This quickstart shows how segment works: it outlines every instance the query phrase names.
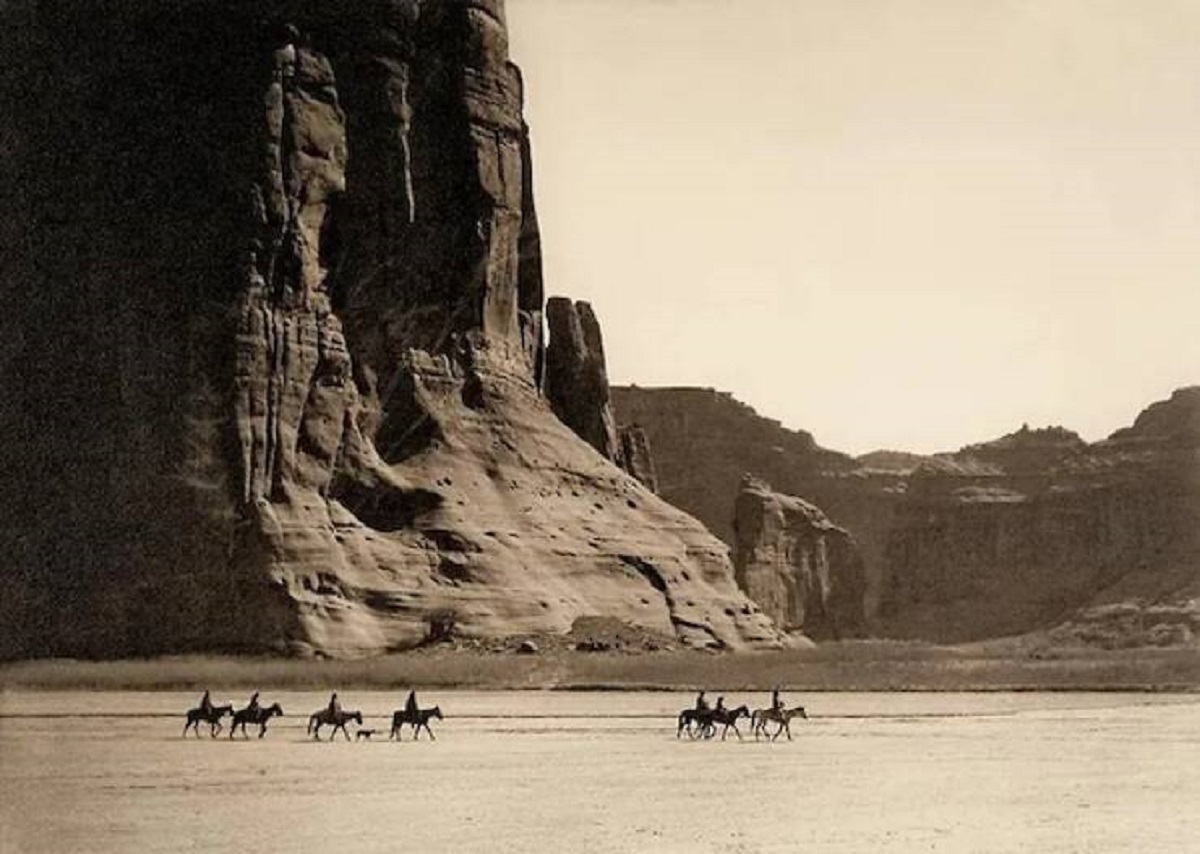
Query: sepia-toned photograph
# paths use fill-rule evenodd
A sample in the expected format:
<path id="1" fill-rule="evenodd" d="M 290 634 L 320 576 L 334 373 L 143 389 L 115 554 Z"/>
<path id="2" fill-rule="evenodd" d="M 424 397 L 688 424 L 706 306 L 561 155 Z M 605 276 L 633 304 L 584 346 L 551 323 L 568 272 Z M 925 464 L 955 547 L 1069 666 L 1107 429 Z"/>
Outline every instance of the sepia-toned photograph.
<path id="1" fill-rule="evenodd" d="M 1103 854 L 1200 852 L 1200 2 L 1171 0 L 0 0 L 0 646 L 0 854 L 559 852 L 590 854 Z"/>

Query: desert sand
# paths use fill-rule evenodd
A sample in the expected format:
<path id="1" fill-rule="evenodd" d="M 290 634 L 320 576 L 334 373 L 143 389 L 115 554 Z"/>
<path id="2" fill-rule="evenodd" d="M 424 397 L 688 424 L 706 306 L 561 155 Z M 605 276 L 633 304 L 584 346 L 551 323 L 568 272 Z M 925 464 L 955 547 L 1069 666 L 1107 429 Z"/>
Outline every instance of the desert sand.
<path id="1" fill-rule="evenodd" d="M 197 700 L 191 693 L 5 691 L 0 697 L 0 846 L 4 852 L 247 851 L 439 851 L 1040 852 L 1187 851 L 1200 835 L 1200 700 L 1193 696 L 1102 693 L 874 694 L 803 694 L 789 698 L 806 704 L 813 718 L 796 723 L 794 742 L 676 740 L 672 714 L 693 699 L 684 693 L 508 692 L 431 691 L 421 695 L 423 705 L 440 704 L 447 718 L 434 724 L 438 742 L 387 742 L 387 714 L 403 703 L 403 693 L 346 690 L 340 694 L 346 708 L 360 708 L 377 735 L 369 742 L 314 743 L 304 733 L 305 718 L 328 698 L 316 692 L 264 692 L 263 702 L 281 702 L 286 714 L 262 741 L 181 737 L 181 711 Z M 767 696 L 730 694 L 726 702 L 763 704 Z M 243 704 L 245 696 L 213 696 Z"/>

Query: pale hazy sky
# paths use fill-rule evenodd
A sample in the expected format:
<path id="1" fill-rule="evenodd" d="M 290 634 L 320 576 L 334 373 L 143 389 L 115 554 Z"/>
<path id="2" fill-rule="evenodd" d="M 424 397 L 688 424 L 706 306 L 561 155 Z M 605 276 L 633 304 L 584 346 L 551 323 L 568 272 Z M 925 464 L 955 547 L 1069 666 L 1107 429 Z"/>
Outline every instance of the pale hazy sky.
<path id="1" fill-rule="evenodd" d="M 788 426 L 810 430 L 822 445 L 855 453 L 883 447 L 930 452 L 996 437 L 1021 425 L 1064 424 L 1093 441 L 1130 422 L 1146 404 L 1200 378 L 1200 1 L 1140 0 L 507 0 L 512 56 L 525 70 L 548 292 L 591 301 L 603 325 L 612 382 L 701 385 L 724 389 Z"/>

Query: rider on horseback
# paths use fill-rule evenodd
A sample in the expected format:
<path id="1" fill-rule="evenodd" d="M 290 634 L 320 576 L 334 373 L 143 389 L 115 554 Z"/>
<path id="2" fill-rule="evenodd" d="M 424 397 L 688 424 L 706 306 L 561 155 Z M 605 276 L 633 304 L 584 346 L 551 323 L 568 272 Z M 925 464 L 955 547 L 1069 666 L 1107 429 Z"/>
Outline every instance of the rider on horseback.
<path id="1" fill-rule="evenodd" d="M 726 711 L 724 703 L 724 695 L 718 697 L 714 712 L 719 713 Z"/>
<path id="2" fill-rule="evenodd" d="M 777 686 L 772 692 L 771 707 L 775 712 L 781 712 L 784 707 L 780 696 L 780 692 Z"/>
<path id="3" fill-rule="evenodd" d="M 701 690 L 697 696 L 695 704 L 695 711 L 700 712 L 708 712 L 710 708 L 705 698 L 705 691 Z"/>
<path id="4" fill-rule="evenodd" d="M 203 696 L 200 701 L 199 705 L 199 709 L 203 712 L 205 716 L 211 715 L 213 709 L 213 705 L 210 696 L 210 691 L 206 689 Z"/>
<path id="5" fill-rule="evenodd" d="M 415 722 L 419 712 L 419 708 L 415 694 L 415 690 L 410 690 L 405 705 L 405 717 L 409 720 Z"/>
<path id="6" fill-rule="evenodd" d="M 329 715 L 332 716 L 340 715 L 342 711 L 341 705 L 337 698 L 337 694 L 336 691 L 332 693 L 327 709 Z"/>
<path id="7" fill-rule="evenodd" d="M 251 697 L 246 710 L 249 711 L 257 712 L 260 708 L 258 700 L 259 696 L 259 692 L 255 691 Z"/>

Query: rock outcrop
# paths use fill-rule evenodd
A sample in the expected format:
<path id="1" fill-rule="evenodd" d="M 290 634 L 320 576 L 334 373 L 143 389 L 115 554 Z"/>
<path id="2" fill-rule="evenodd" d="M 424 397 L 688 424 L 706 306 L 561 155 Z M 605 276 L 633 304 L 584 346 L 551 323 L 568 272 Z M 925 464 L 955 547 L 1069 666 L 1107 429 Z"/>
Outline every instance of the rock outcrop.
<path id="1" fill-rule="evenodd" d="M 820 448 L 809 433 L 784 429 L 778 421 L 762 417 L 727 393 L 702 388 L 651 388 L 615 386 L 610 390 L 618 423 L 641 425 L 653 450 L 661 496 L 677 506 L 686 508 L 724 541 L 734 547 L 733 502 L 740 490 L 743 474 L 749 473 L 771 483 L 780 493 L 807 496 L 804 487 L 824 471 L 854 471 L 857 463 L 849 456 Z"/>
<path id="2" fill-rule="evenodd" d="M 846 531 L 832 524 L 819 508 L 799 498 L 775 493 L 765 481 L 746 475 L 736 499 L 734 522 L 736 543 L 733 561 L 739 586 L 785 631 L 802 633 L 816 640 L 860 636 L 864 630 L 865 580 L 862 561 L 854 541 Z"/>
<path id="3" fill-rule="evenodd" d="M 1001 439 L 930 457 L 883 451 L 857 460 L 820 449 L 807 435 L 788 431 L 724 396 L 703 389 L 629 389 L 612 391 L 618 418 L 639 420 L 654 442 L 664 498 L 695 514 L 736 549 L 739 542 L 728 526 L 737 492 L 730 484 L 735 466 L 772 481 L 778 490 L 810 499 L 859 542 L 865 567 L 864 609 L 869 634 L 941 641 L 962 641 L 1059 627 L 1056 634 L 1116 645 L 1183 638 L 1200 629 L 1200 409 L 1200 388 L 1183 389 L 1144 411 L 1132 426 L 1090 445 L 1063 428 L 1022 429 Z"/>
<path id="4" fill-rule="evenodd" d="M 668 501 L 694 515 L 736 552 L 738 542 L 734 529 L 735 502 L 745 473 L 769 482 L 780 494 L 800 496 L 821 508 L 834 522 L 852 533 L 863 558 L 866 577 L 865 606 L 868 623 L 877 613 L 884 586 L 883 569 L 892 509 L 906 487 L 905 474 L 889 470 L 864 469 L 853 457 L 821 447 L 808 432 L 784 428 L 778 421 L 762 416 L 727 393 L 701 388 L 652 388 L 614 386 L 611 391 L 615 413 L 620 423 L 637 423 L 646 431 L 653 450 L 660 495 Z"/>
<path id="5" fill-rule="evenodd" d="M 550 338 L 546 354 L 547 371 L 545 389 L 547 398 L 558 417 L 578 435 L 607 459 L 616 460 L 620 452 L 616 427 L 610 402 L 606 362 L 600 325 L 589 303 L 552 296 L 547 302 L 546 309 Z"/>
<path id="6" fill-rule="evenodd" d="M 579 436 L 606 458 L 611 460 L 653 492 L 657 492 L 657 476 L 646 431 L 637 424 L 616 425 L 612 409 L 601 327 L 589 303 L 553 296 L 547 303 L 546 311 L 550 332 L 550 344 L 546 352 L 546 396 L 558 417 Z"/>
<path id="7" fill-rule="evenodd" d="M 651 491 L 657 493 L 659 488 L 657 474 L 648 435 L 640 425 L 631 424 L 618 426 L 618 452 L 616 461 L 619 466 L 634 477 Z"/>
<path id="8" fill-rule="evenodd" d="M 773 625 L 736 588 L 725 546 L 610 462 L 617 447 L 598 454 L 555 418 L 540 391 L 550 354 L 543 354 L 542 272 L 520 72 L 510 62 L 501 0 L 363 0 L 331 6 L 275 0 L 48 4 L 19 0 L 0 11 L 0 94 L 13 120 L 0 146 L 7 217 L 0 226 L 6 261 L 0 268 L 7 306 L 0 363 L 15 381 L 0 417 L 0 460 L 12 479 L 1 505 L 4 554 L 0 654 L 137 654 L 190 649 L 274 650 L 353 656 L 407 647 L 449 630 L 476 636 L 565 631 L 580 617 L 602 614 L 704 646 L 775 644 Z"/>

